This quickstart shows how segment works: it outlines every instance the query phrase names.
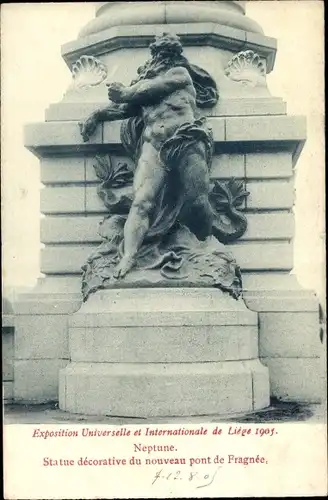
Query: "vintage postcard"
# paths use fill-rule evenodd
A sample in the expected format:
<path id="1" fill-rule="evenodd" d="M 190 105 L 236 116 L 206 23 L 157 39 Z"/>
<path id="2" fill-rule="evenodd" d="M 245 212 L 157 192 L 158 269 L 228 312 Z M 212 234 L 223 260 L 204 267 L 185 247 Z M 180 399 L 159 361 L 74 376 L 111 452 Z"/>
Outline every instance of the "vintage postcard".
<path id="1" fill-rule="evenodd" d="M 69 499 L 327 496 L 326 338 L 324 224 L 324 8 L 322 1 L 202 1 L 46 3 L 3 4 L 1 20 L 2 44 L 2 223 L 4 470 L 5 499 Z"/>

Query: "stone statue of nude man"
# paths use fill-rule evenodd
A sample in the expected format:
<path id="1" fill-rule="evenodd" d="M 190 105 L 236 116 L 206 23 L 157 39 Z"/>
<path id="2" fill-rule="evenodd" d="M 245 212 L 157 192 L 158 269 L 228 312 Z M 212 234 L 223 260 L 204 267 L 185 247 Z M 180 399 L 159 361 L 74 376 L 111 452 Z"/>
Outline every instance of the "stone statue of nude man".
<path id="1" fill-rule="evenodd" d="M 215 83 L 207 72 L 190 64 L 182 54 L 182 47 L 178 37 L 168 34 L 164 34 L 149 46 L 152 57 L 138 71 L 138 78 L 128 86 L 118 83 L 108 84 L 108 95 L 112 103 L 106 108 L 94 112 L 80 125 L 82 137 L 86 141 L 93 134 L 99 121 L 116 120 L 139 116 L 143 123 L 143 129 L 139 144 L 139 152 L 135 152 L 137 163 L 133 184 L 133 201 L 124 228 L 124 254 L 117 266 L 114 276 L 122 279 L 134 265 L 136 256 L 151 225 L 152 214 L 156 206 L 158 194 L 167 178 L 168 171 L 174 169 L 183 193 L 183 200 L 180 217 L 199 240 L 203 240 L 212 233 L 212 210 L 208 200 L 209 186 L 209 164 L 211 159 L 212 137 L 204 119 L 198 117 L 198 107 L 212 107 L 218 99 Z M 196 89 L 194 83 L 197 76 L 203 81 L 203 87 Z"/>

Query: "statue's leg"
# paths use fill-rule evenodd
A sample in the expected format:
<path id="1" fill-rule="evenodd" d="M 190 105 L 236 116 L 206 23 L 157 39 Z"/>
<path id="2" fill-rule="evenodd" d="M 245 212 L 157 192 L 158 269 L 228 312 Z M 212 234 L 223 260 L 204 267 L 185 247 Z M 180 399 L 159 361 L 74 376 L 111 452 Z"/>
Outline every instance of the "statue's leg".
<path id="1" fill-rule="evenodd" d="M 122 258 L 116 269 L 114 276 L 118 277 L 122 277 L 133 267 L 135 260 L 135 256 L 141 246 L 150 224 L 150 217 L 155 204 L 157 194 L 162 186 L 166 175 L 165 169 L 159 159 L 158 151 L 149 143 L 144 143 L 139 161 L 134 176 L 134 197 L 127 220 L 124 227 L 124 253 Z"/>
<path id="2" fill-rule="evenodd" d="M 205 147 L 204 143 L 200 142 L 188 148 L 181 159 L 179 169 L 181 181 L 184 191 L 184 195 L 185 199 L 183 209 L 181 215 L 181 221 L 188 226 L 191 231 L 201 240 L 205 240 L 212 233 L 213 211 L 208 198 L 210 186 L 210 181 L 209 168 L 206 160 Z"/>

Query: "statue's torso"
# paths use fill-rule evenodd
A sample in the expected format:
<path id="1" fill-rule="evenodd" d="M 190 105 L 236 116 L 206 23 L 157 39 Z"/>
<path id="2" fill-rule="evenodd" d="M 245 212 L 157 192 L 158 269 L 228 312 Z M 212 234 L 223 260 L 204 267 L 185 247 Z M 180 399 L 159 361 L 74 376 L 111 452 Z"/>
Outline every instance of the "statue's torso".
<path id="1" fill-rule="evenodd" d="M 189 122 L 193 122 L 195 118 L 196 106 L 196 93 L 193 85 L 188 85 L 186 88 L 177 90 L 165 97 L 159 102 L 153 105 L 143 107 L 143 116 L 145 127 L 143 137 L 144 140 L 152 143 L 154 147 L 158 148 L 184 123 Z"/>

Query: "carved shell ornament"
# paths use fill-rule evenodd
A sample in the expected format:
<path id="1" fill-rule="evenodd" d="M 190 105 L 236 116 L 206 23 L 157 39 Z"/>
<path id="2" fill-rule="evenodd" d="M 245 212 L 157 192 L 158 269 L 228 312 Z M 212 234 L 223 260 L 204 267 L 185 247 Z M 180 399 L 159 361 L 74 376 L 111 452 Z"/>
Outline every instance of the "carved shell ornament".
<path id="1" fill-rule="evenodd" d="M 74 86 L 81 89 L 85 89 L 94 86 L 96 86 L 103 82 L 107 77 L 108 72 L 106 66 L 98 59 L 92 56 L 83 55 L 73 64 L 72 69 L 73 82 Z"/>
<path id="2" fill-rule="evenodd" d="M 96 174 L 101 183 L 98 187 L 97 191 L 105 206 L 107 208 L 111 211 L 116 210 L 116 213 L 120 214 L 129 212 L 132 200 L 132 189 L 133 173 L 125 162 L 114 165 L 111 159 L 110 155 L 97 155 L 95 158 L 95 163 L 93 166 Z"/>
<path id="3" fill-rule="evenodd" d="M 240 52 L 233 56 L 229 62 L 225 71 L 226 76 L 235 81 L 240 82 L 245 85 L 255 87 L 256 85 L 265 83 L 266 71 L 265 62 L 261 61 L 260 56 L 252 50 L 249 50 Z"/>

